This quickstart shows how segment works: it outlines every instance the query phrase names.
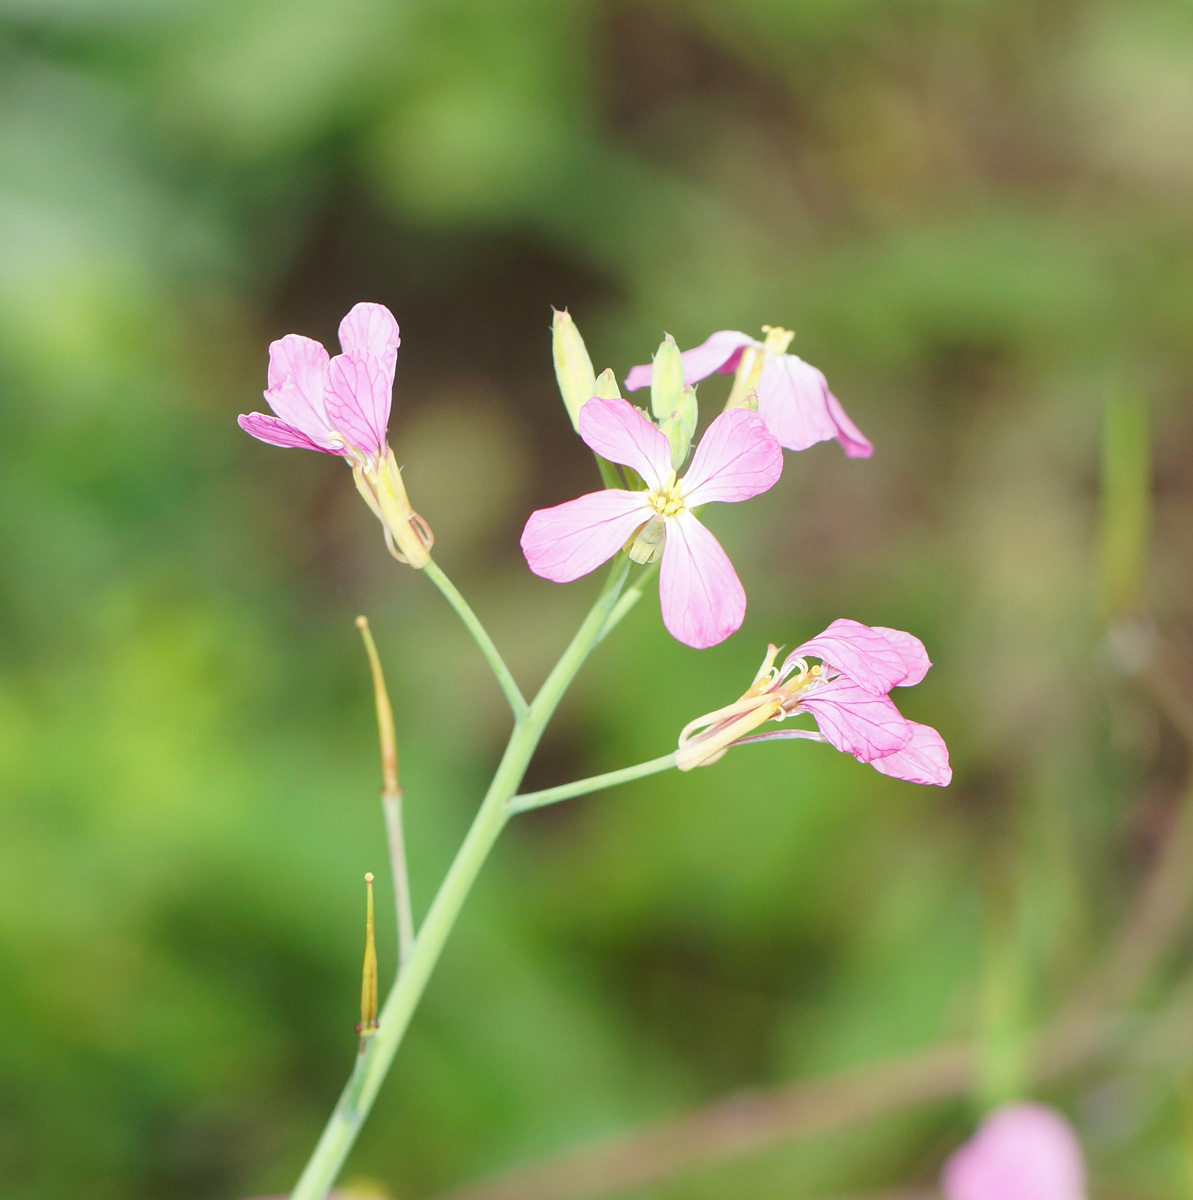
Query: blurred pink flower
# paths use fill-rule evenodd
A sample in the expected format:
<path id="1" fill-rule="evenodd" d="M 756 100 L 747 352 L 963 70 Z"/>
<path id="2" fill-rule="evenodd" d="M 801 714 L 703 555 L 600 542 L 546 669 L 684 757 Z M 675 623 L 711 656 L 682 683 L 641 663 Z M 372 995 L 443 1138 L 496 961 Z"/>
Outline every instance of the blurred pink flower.
<path id="1" fill-rule="evenodd" d="M 358 490 L 383 525 L 390 550 L 399 560 L 420 568 L 426 564 L 434 537 L 424 521 L 410 506 L 396 461 L 386 441 L 398 347 L 400 342 L 398 325 L 388 308 L 376 303 L 357 303 L 341 322 L 338 332 L 343 353 L 330 359 L 322 344 L 292 333 L 271 344 L 265 397 L 276 416 L 256 412 L 239 416 L 238 425 L 257 439 L 276 446 L 314 450 L 343 457 L 350 463 Z"/>
<path id="2" fill-rule="evenodd" d="M 892 687 L 918 684 L 931 666 L 923 644 L 911 634 L 882 627 L 872 627 L 841 618 L 816 637 L 797 647 L 778 668 L 774 665 L 779 649 L 772 644 L 750 688 L 737 702 L 692 721 L 681 733 L 675 761 L 683 771 L 715 762 L 735 743 L 796 738 L 825 741 L 885 774 L 917 783 L 946 786 L 951 779 L 947 748 L 937 730 L 905 719 L 887 695 Z M 805 729 L 785 730 L 749 735 L 768 720 L 780 721 L 803 712 L 813 716 L 820 733 Z M 808 657 L 820 658 L 820 664 L 809 666 Z"/>
<path id="3" fill-rule="evenodd" d="M 952 1155 L 942 1172 L 942 1187 L 947 1200 L 1084 1200 L 1086 1184 L 1083 1160 L 1078 1140 L 1070 1125 L 1058 1112 L 1037 1103 L 1022 1103 L 1005 1106 L 988 1115 L 974 1136 Z"/>
<path id="4" fill-rule="evenodd" d="M 824 374 L 797 356 L 785 352 L 794 334 L 777 327 L 764 327 L 765 342 L 736 331 L 716 332 L 702 344 L 682 354 L 685 384 L 693 384 L 716 372 L 737 374 L 727 407 L 731 409 L 741 405 L 752 391 L 757 395 L 757 413 L 784 447 L 798 452 L 818 442 L 836 438 L 848 457 L 870 457 L 874 451 L 871 443 L 854 424 L 828 386 Z M 632 368 L 625 382 L 628 390 L 636 390 L 651 383 L 652 365 L 643 365 Z"/>
<path id="5" fill-rule="evenodd" d="M 691 510 L 708 502 L 741 502 L 770 488 L 781 477 L 782 449 L 756 414 L 744 411 L 725 412 L 715 419 L 699 443 L 685 477 L 677 479 L 668 438 L 627 401 L 591 398 L 579 410 L 579 433 L 588 446 L 605 459 L 633 468 L 644 480 L 647 490 L 605 489 L 530 515 L 520 542 L 529 565 L 536 574 L 557 582 L 568 582 L 588 573 L 638 538 L 661 547 L 660 596 L 664 625 L 676 639 L 698 649 L 719 643 L 741 625 L 746 607 L 746 595 L 724 550 Z"/>
<path id="6" fill-rule="evenodd" d="M 295 333 L 271 343 L 266 399 L 276 416 L 256 412 L 239 416 L 239 426 L 258 439 L 274 445 L 309 449 L 343 456 L 354 463 L 378 462 L 384 458 L 397 352 L 400 342 L 398 325 L 389 310 L 380 304 L 357 303 L 340 324 L 339 335 L 343 353 L 331 359 L 322 344 Z"/>

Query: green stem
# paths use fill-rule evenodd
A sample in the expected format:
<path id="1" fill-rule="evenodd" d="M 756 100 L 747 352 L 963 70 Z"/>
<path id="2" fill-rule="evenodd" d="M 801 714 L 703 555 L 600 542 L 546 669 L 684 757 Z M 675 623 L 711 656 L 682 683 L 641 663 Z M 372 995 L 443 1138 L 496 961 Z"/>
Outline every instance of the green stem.
<path id="1" fill-rule="evenodd" d="M 675 756 L 673 752 L 659 758 L 615 771 L 589 777 L 567 784 L 530 793 L 515 795 L 507 801 L 507 812 L 511 815 L 528 811 L 575 797 L 588 794 L 666 770 L 675 766 Z"/>
<path id="2" fill-rule="evenodd" d="M 398 954 L 399 970 L 405 966 L 414 945 L 414 925 L 403 827 L 402 804 L 403 799 L 402 790 L 382 792 L 382 805 L 389 847 L 398 939 Z"/>
<path id="3" fill-rule="evenodd" d="M 500 763 L 473 822 L 417 934 L 410 953 L 380 1013 L 376 1033 L 363 1040 L 353 1072 L 289 1200 L 325 1200 L 373 1104 L 465 900 L 508 817 L 507 802 L 514 795 L 553 712 L 589 653 L 615 604 L 626 577 L 628 559 L 619 559 L 587 617 L 526 711 L 518 718 Z"/>
<path id="4" fill-rule="evenodd" d="M 423 574 L 435 584 L 457 613 L 473 638 L 492 670 L 516 718 L 521 719 L 528 712 L 528 705 L 521 691 L 489 635 L 463 596 L 437 564 L 432 559 L 422 568 Z"/>

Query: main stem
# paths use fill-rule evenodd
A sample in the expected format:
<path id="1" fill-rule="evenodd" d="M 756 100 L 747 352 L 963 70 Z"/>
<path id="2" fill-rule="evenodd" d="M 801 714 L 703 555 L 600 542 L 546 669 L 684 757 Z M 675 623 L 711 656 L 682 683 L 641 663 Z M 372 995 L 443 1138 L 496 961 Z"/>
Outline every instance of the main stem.
<path id="1" fill-rule="evenodd" d="M 377 1032 L 362 1040 L 354 1070 L 289 1200 L 325 1200 L 371 1108 L 465 900 L 497 838 L 509 818 L 506 802 L 515 794 L 544 731 L 561 698 L 595 644 L 624 584 L 628 570 L 628 559 L 619 557 L 592 609 L 522 717 L 517 720 L 505 752 L 473 822 L 415 938 L 411 952 L 380 1013 Z"/>

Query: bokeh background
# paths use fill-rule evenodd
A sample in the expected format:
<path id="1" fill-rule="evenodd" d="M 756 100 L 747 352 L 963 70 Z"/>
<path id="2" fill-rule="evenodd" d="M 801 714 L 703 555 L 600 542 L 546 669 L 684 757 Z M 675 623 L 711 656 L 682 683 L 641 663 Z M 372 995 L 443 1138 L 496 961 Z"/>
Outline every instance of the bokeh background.
<path id="1" fill-rule="evenodd" d="M 711 514 L 751 594 L 745 628 L 720 648 L 696 653 L 665 637 L 654 599 L 641 605 L 584 669 L 526 784 L 537 788 L 666 753 L 683 723 L 742 692 L 770 640 L 794 644 L 839 615 L 916 631 L 937 665 L 901 705 L 950 741 L 957 779 L 947 791 L 900 784 L 821 746 L 785 742 L 739 751 L 706 772 L 663 776 L 518 820 L 485 870 L 344 1179 L 373 1194 L 421 1200 L 538 1163 L 536 1179 L 468 1196 L 692 1198 L 934 1195 L 936 1171 L 988 1103 L 1027 1093 L 1057 1104 L 1075 1121 L 1091 1161 L 1094 1197 L 1167 1200 L 1193 1190 L 1193 980 L 1188 923 L 1193 821 L 1182 818 L 1193 724 L 1193 5 L 1163 0 L 2 0 L 0 31 L 0 1194 L 32 1200 L 197 1200 L 283 1192 L 294 1180 L 353 1061 L 365 869 L 386 877 L 371 696 L 353 617 L 372 617 L 397 707 L 416 901 L 425 908 L 503 744 L 508 719 L 477 653 L 427 581 L 393 563 L 339 460 L 261 446 L 236 429 L 235 414 L 260 406 L 268 341 L 292 330 L 332 343 L 338 318 L 358 299 L 387 303 L 403 326 L 392 440 L 444 567 L 471 599 L 527 688 L 539 682 L 593 596 L 596 579 L 561 587 L 531 577 L 516 548 L 525 514 L 597 484 L 554 390 L 549 306 L 570 307 L 600 368 L 645 362 L 666 329 L 687 347 L 717 329 L 786 324 L 878 449 L 872 461 L 847 461 L 833 443 L 788 458 L 783 482 L 762 500 Z M 754 1142 L 732 1156 L 697 1125 L 669 1149 L 634 1132 L 753 1090 L 734 1118 Z M 640 1174 L 568 1152 L 614 1134 Z M 833 1098 L 788 1089 L 845 1070 Z M 381 913 L 382 976 L 393 970 L 392 921 Z M 701 385 L 706 420 L 728 385 Z"/>

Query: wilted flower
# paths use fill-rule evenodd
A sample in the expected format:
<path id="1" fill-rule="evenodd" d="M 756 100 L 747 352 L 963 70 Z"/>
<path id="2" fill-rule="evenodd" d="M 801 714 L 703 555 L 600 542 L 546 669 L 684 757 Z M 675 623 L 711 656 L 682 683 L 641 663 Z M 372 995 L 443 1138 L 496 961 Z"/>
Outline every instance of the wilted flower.
<path id="1" fill-rule="evenodd" d="M 661 556 L 660 597 L 664 625 L 677 640 L 699 649 L 714 645 L 737 629 L 745 616 L 746 597 L 735 571 L 720 544 L 691 511 L 706 502 L 740 502 L 769 489 L 780 478 L 783 452 L 756 414 L 739 411 L 718 415 L 700 441 L 685 477 L 677 479 L 668 438 L 627 401 L 593 398 L 580 408 L 579 433 L 588 446 L 605 459 L 633 468 L 646 483 L 646 491 L 610 488 L 531 514 L 520 541 L 530 568 L 539 576 L 565 583 L 588 573 L 625 547 L 637 562 L 653 561 Z"/>
<path id="2" fill-rule="evenodd" d="M 331 359 L 320 342 L 292 333 L 271 344 L 266 399 L 276 416 L 256 412 L 239 416 L 239 425 L 257 439 L 277 446 L 303 448 L 341 456 L 350 463 L 358 490 L 384 526 L 389 549 L 401 560 L 419 568 L 426 564 L 433 538 L 423 519 L 411 509 L 396 461 L 386 441 L 397 353 L 400 342 L 398 326 L 390 311 L 380 304 L 357 303 L 340 324 L 339 337 L 343 353 Z"/>
<path id="3" fill-rule="evenodd" d="M 757 397 L 757 412 L 782 445 L 791 450 L 803 450 L 820 441 L 836 438 L 848 457 L 870 457 L 874 447 L 849 418 L 819 370 L 786 350 L 794 334 L 781 328 L 764 326 L 765 341 L 758 341 L 738 331 L 718 331 L 700 345 L 683 353 L 684 383 L 693 384 L 716 372 L 737 374 L 725 409 L 739 408 L 753 391 Z M 631 392 L 651 383 L 652 365 L 634 366 L 625 382 Z"/>
<path id="4" fill-rule="evenodd" d="M 947 1200 L 1084 1200 L 1086 1193 L 1085 1171 L 1079 1142 L 1069 1123 L 1055 1110 L 1036 1103 L 1019 1103 L 1000 1108 L 986 1118 L 974 1136 L 952 1155 L 942 1171 L 942 1187 Z"/>
<path id="5" fill-rule="evenodd" d="M 826 741 L 886 774 L 916 783 L 946 785 L 951 779 L 947 748 L 937 730 L 905 719 L 887 695 L 891 688 L 920 683 L 931 664 L 922 643 L 911 634 L 882 627 L 872 627 L 841 618 L 816 637 L 797 647 L 778 668 L 774 664 L 780 649 L 772 644 L 749 690 L 734 703 L 691 722 L 681 733 L 675 762 L 682 771 L 715 762 L 735 743 L 794 738 Z M 810 713 L 820 730 L 794 729 L 750 735 L 767 721 L 779 721 L 801 713 Z M 810 666 L 810 656 L 822 661 Z"/>

